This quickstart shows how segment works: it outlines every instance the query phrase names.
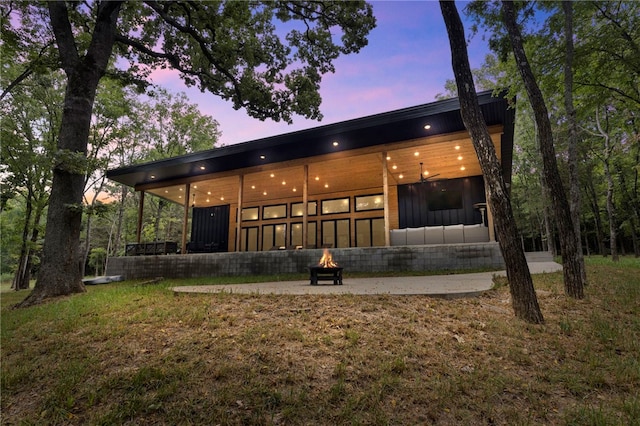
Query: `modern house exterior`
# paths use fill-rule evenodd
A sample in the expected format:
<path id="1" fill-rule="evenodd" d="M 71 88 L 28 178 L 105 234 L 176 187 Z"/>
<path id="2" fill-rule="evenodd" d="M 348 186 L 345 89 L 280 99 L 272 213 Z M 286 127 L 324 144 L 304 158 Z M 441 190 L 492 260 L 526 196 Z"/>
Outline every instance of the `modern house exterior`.
<path id="1" fill-rule="evenodd" d="M 261 252 L 329 247 L 333 249 L 489 243 L 494 241 L 492 217 L 486 206 L 486 197 L 482 174 L 473 145 L 461 119 L 458 99 L 454 98 L 337 123 L 139 165 L 110 170 L 107 178 L 134 188 L 141 196 L 140 219 L 145 194 L 160 197 L 184 206 L 183 239 L 176 244 L 181 253 L 226 252 Z M 477 96 L 498 155 L 506 181 L 510 183 L 515 111 L 506 99 L 484 92 Z"/>

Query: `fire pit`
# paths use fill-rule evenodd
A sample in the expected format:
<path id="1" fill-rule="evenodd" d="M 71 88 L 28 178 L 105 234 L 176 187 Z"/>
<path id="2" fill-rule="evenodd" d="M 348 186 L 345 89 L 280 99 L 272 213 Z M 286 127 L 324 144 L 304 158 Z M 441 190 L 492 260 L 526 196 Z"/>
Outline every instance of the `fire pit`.
<path id="1" fill-rule="evenodd" d="M 339 267 L 337 263 L 333 261 L 332 257 L 329 251 L 325 249 L 319 263 L 316 265 L 309 267 L 310 273 L 310 285 L 317 285 L 319 281 L 333 281 L 333 285 L 342 285 L 342 274 L 343 268 Z"/>

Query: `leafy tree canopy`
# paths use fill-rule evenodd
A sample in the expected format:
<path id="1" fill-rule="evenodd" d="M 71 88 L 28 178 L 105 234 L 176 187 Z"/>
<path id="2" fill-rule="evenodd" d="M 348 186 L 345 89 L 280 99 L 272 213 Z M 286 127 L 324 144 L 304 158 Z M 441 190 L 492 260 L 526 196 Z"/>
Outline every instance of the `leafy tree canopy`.
<path id="1" fill-rule="evenodd" d="M 123 3 L 118 18 L 114 50 L 118 76 L 145 88 L 151 71 L 170 68 L 177 70 L 187 86 L 194 86 L 230 101 L 235 109 L 245 108 L 250 116 L 263 120 L 269 118 L 291 122 L 294 114 L 316 119 L 321 119 L 319 87 L 322 75 L 334 71 L 333 61 L 341 54 L 357 52 L 367 44 L 367 35 L 376 26 L 372 7 L 364 2 L 320 2 L 248 1 L 166 2 L 145 1 Z M 25 64 L 22 76 L 47 69 L 58 62 L 54 35 L 46 24 L 49 20 L 45 3 L 17 2 L 2 5 L 2 36 L 5 41 L 4 51 Z M 89 50 L 101 2 L 67 2 L 68 15 L 76 51 L 68 55 L 82 58 Z M 4 84 L 5 93 L 10 87 Z"/>

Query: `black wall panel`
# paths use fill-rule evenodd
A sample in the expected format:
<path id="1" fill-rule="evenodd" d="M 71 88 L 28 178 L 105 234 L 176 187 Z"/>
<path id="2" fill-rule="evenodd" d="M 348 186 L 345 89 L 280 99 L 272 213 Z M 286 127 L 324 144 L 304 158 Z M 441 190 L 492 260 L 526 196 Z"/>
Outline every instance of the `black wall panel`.
<path id="1" fill-rule="evenodd" d="M 479 210 L 473 207 L 475 203 L 485 203 L 484 183 L 482 176 L 475 176 L 465 178 L 445 180 L 436 180 L 398 186 L 399 228 L 445 225 L 465 224 L 467 225 L 482 223 L 482 216 Z"/>

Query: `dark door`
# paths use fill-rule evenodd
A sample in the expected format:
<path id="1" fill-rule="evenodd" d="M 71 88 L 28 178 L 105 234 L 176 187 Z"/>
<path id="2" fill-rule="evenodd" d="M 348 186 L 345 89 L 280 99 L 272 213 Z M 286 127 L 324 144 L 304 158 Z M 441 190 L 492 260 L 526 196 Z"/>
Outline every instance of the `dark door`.
<path id="1" fill-rule="evenodd" d="M 192 213 L 192 221 L 191 240 L 189 252 L 226 252 L 228 248 L 229 218 L 230 205 L 222 205 L 218 206 L 197 208 L 193 208 Z"/>

